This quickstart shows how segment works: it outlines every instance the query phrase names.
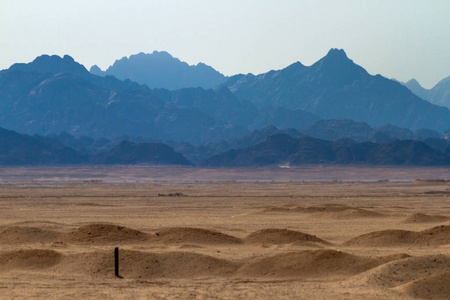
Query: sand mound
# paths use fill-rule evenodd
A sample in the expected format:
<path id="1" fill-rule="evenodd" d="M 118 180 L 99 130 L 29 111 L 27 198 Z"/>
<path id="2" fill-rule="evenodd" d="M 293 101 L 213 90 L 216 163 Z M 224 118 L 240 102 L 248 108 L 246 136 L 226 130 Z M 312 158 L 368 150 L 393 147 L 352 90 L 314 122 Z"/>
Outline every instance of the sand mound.
<path id="1" fill-rule="evenodd" d="M 333 278 L 354 275 L 365 271 L 390 261 L 403 258 L 405 255 L 397 255 L 375 258 L 363 257 L 333 250 L 324 250 L 307 250 L 299 252 L 293 252 L 260 259 L 249 263 L 240 268 L 238 272 L 241 275 L 253 277 L 301 278 L 320 278 L 329 277 Z"/>
<path id="2" fill-rule="evenodd" d="M 381 247 L 423 245 L 443 245 L 450 244 L 450 226 L 446 226 L 441 226 L 435 227 L 418 232 L 403 230 L 387 230 L 374 232 L 362 235 L 349 240 L 342 245 L 347 246 Z"/>
<path id="3" fill-rule="evenodd" d="M 229 235 L 216 231 L 198 228 L 182 227 L 175 227 L 171 228 L 157 232 L 156 235 L 159 241 L 170 244 L 177 243 L 183 243 L 191 244 L 189 243 L 206 244 L 238 244 L 242 243 L 242 240 L 236 237 Z"/>
<path id="4" fill-rule="evenodd" d="M 349 240 L 342 245 L 347 246 L 353 246 L 376 247 L 384 247 L 401 246 L 410 245 L 415 243 L 422 238 L 421 234 L 416 232 L 404 230 L 383 230 L 369 233 L 358 236 Z"/>
<path id="5" fill-rule="evenodd" d="M 187 252 L 176 252 L 154 253 L 126 250 L 119 250 L 119 272 L 122 277 L 127 278 L 158 279 L 156 278 L 190 278 L 231 276 L 238 268 L 240 264 L 205 255 Z M 83 274 L 97 277 L 101 276 L 114 277 L 114 253 L 112 248 L 110 252 L 97 252 L 74 255 L 65 258 L 63 262 L 56 267 L 58 271 L 73 273 Z"/>
<path id="6" fill-rule="evenodd" d="M 336 212 L 340 212 L 345 211 L 350 209 L 353 210 L 357 208 L 345 205 L 333 204 L 325 204 L 327 205 L 317 206 L 310 206 L 303 209 L 303 212 L 310 213 L 316 213 L 320 212 L 323 213 Z"/>
<path id="7" fill-rule="evenodd" d="M 308 213 L 314 216 L 325 217 L 330 217 L 336 219 L 343 219 L 366 218 L 375 218 L 386 217 L 386 215 L 380 212 L 344 205 L 336 204 L 325 204 L 327 205 L 315 206 L 310 206 L 305 208 L 298 206 L 276 206 L 267 208 L 263 210 L 263 212 L 284 213 Z"/>
<path id="8" fill-rule="evenodd" d="M 325 244 L 330 244 L 314 235 L 307 234 L 302 232 L 285 229 L 270 228 L 257 231 L 252 233 L 245 238 L 245 241 L 249 243 L 260 243 L 281 244 L 285 244 L 294 243 L 294 242 L 298 245 L 303 242 L 308 242 L 306 243 L 315 242 Z"/>
<path id="9" fill-rule="evenodd" d="M 445 245 L 450 244 L 450 226 L 448 225 L 443 225 L 439 226 L 424 230 L 419 233 L 421 233 L 426 236 L 425 237 L 424 242 L 431 245 Z"/>
<path id="10" fill-rule="evenodd" d="M 415 298 L 428 299 L 449 299 L 450 295 L 450 271 L 442 273 L 435 274 L 418 279 L 397 288 L 396 289 L 404 292 L 410 296 Z"/>
<path id="11" fill-rule="evenodd" d="M 445 216 L 439 215 L 429 215 L 421 213 L 414 213 L 407 217 L 403 222 L 404 223 L 417 223 L 436 222 L 444 222 L 448 220 L 450 220 L 450 218 Z"/>
<path id="12" fill-rule="evenodd" d="M 60 233 L 49 230 L 44 230 L 40 228 L 35 227 L 17 226 L 10 226 L 0 230 L 0 243 L 5 244 L 15 244 L 38 243 L 46 243 L 55 241 L 59 237 Z"/>
<path id="13" fill-rule="evenodd" d="M 89 225 L 83 226 L 63 235 L 61 238 L 62 241 L 70 243 L 99 243 L 101 244 L 114 243 L 133 242 L 144 241 L 148 239 L 148 235 L 139 231 L 125 227 L 109 224 L 93 224 Z"/>
<path id="14" fill-rule="evenodd" d="M 432 275 L 450 271 L 450 256 L 444 255 L 429 255 L 431 256 L 411 257 L 396 261 L 391 262 L 372 270 L 367 274 L 363 280 L 374 285 L 391 288 L 402 285 L 412 281 Z"/>
<path id="15" fill-rule="evenodd" d="M 32 250 L 21 250 L 11 251 L 0 253 L 0 270 L 5 271 L 17 269 L 26 270 L 37 270 L 49 268 L 59 263 L 62 259 L 62 255 L 55 251 L 51 250 L 37 249 Z"/>
<path id="16" fill-rule="evenodd" d="M 386 217 L 386 214 L 375 211 L 368 210 L 364 209 L 359 209 L 351 208 L 353 209 L 348 209 L 343 211 L 335 212 L 329 214 L 329 217 L 336 219 L 348 219 L 367 218 L 381 218 Z"/>

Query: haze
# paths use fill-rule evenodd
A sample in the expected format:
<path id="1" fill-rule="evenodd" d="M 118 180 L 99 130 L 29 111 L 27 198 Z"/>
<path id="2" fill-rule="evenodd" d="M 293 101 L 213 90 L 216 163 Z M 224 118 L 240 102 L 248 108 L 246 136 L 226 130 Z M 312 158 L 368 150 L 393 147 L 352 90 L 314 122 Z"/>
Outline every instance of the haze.
<path id="1" fill-rule="evenodd" d="M 42 54 L 69 54 L 88 68 L 96 63 L 104 70 L 117 59 L 140 52 L 150 53 L 155 50 L 164 50 L 190 64 L 204 62 L 226 75 L 241 73 L 262 73 L 272 69 L 280 69 L 298 60 L 308 66 L 325 55 L 330 48 L 343 48 L 356 63 L 364 66 L 369 72 L 404 81 L 415 78 L 425 87 L 431 87 L 443 78 L 450 75 L 450 23 L 447 18 L 450 11 L 450 2 L 445 0 L 421 1 L 301 1 L 297 0 L 219 1 L 212 0 L 128 1 L 111 0 L 51 1 L 3 0 L 0 15 L 0 69 L 4 69 L 16 62 L 28 62 Z"/>

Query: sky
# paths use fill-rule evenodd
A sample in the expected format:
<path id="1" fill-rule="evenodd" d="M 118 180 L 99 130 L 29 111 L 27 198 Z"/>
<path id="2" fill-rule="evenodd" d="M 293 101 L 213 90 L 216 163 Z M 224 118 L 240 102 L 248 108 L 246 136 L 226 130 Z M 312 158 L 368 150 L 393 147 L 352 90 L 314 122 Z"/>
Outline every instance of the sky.
<path id="1" fill-rule="evenodd" d="M 29 62 L 41 54 L 69 55 L 88 69 L 95 64 L 104 70 L 117 59 L 141 52 L 166 51 L 175 57 L 192 65 L 202 61 L 228 76 L 240 73 L 261 74 L 273 69 L 281 69 L 297 61 L 305 65 L 311 65 L 325 55 L 332 48 L 344 49 L 348 57 L 374 75 L 378 74 L 403 81 L 415 78 L 426 88 L 431 88 L 440 80 L 450 75 L 450 0 L 444 0 L 258 0 L 149 0 L 145 1 L 131 0 L 0 0 L 0 69 L 5 69 L 17 62 Z"/>

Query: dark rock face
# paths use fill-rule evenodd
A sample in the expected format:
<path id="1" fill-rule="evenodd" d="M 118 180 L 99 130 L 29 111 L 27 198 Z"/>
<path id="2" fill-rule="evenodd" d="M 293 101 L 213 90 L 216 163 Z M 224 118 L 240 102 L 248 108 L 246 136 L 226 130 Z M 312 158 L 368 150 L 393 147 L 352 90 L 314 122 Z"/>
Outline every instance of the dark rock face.
<path id="1" fill-rule="evenodd" d="M 31 136 L 20 134 L 16 132 L 0 128 L 0 165 L 47 165 L 70 164 L 88 163 L 88 158 L 54 140 L 49 139 L 37 136 Z"/>
<path id="2" fill-rule="evenodd" d="M 312 113 L 323 119 L 348 119 L 360 122 L 365 122 L 372 126 L 379 126 L 390 124 L 411 129 L 428 128 L 441 131 L 450 128 L 450 113 L 448 109 L 430 104 L 416 96 L 398 82 L 387 79 L 379 75 L 372 76 L 346 56 L 343 50 L 332 49 L 326 56 L 311 66 L 307 67 L 298 62 L 282 70 L 270 72 L 256 76 L 252 75 L 237 75 L 229 78 L 225 85 L 241 99 L 245 99 L 250 101 L 260 108 L 268 105 L 284 107 L 292 110 L 301 109 Z"/>
<path id="3" fill-rule="evenodd" d="M 103 164 L 139 164 L 174 165 L 193 165 L 184 156 L 176 152 L 169 146 L 159 143 L 146 143 L 138 144 L 126 141 L 123 141 L 111 150 L 103 154 L 97 156 L 92 159 L 92 163 Z"/>
<path id="4" fill-rule="evenodd" d="M 215 87 L 225 81 L 226 77 L 211 67 L 202 63 L 192 66 L 173 57 L 168 53 L 163 51 L 161 52 L 155 51 L 151 54 L 141 53 L 127 57 L 118 60 L 104 72 L 100 70 L 96 65 L 91 68 L 91 73 L 101 76 L 110 75 L 123 80 L 127 79 L 146 85 L 151 88 L 163 88 L 172 90 L 176 89 L 194 87 L 201 87 L 206 89 Z"/>
<path id="5" fill-rule="evenodd" d="M 278 165 L 327 164 L 357 164 L 380 165 L 450 165 L 450 155 L 433 148 L 422 142 L 409 140 L 380 143 L 365 142 L 360 143 L 347 139 L 343 139 L 333 142 L 307 137 L 297 139 L 284 134 L 278 134 L 269 137 L 265 142 L 246 148 L 228 151 L 214 156 L 202 163 L 206 166 L 220 166 L 224 167 Z"/>

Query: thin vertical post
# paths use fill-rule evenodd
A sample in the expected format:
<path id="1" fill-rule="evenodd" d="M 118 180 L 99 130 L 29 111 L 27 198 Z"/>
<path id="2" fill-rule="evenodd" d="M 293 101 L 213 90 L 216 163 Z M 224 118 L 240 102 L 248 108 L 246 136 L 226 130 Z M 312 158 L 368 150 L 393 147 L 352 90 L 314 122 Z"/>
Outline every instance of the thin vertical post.
<path id="1" fill-rule="evenodd" d="M 114 251 L 115 261 L 115 275 L 116 277 L 120 277 L 119 274 L 119 248 L 117 247 L 116 246 Z"/>

